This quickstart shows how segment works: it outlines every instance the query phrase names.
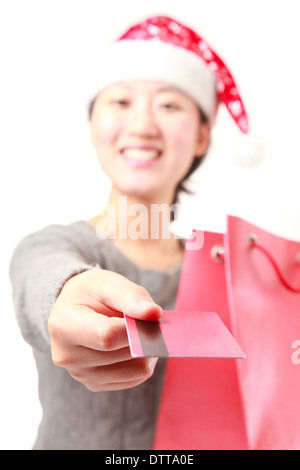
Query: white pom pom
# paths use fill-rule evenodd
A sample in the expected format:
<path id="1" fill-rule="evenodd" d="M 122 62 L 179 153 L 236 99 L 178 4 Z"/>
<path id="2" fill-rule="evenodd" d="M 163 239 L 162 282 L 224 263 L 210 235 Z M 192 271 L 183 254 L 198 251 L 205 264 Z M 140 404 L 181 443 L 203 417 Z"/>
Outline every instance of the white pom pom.
<path id="1" fill-rule="evenodd" d="M 261 163 L 264 153 L 264 146 L 263 139 L 258 135 L 254 133 L 248 134 L 240 134 L 236 139 L 234 150 L 234 157 L 236 162 L 239 166 L 244 167 L 255 166 Z"/>

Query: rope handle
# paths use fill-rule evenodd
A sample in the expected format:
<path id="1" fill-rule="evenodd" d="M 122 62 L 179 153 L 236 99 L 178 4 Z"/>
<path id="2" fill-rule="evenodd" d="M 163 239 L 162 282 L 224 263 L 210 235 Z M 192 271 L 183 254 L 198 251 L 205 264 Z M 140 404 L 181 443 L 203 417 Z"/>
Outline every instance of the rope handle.
<path id="1" fill-rule="evenodd" d="M 254 233 L 250 233 L 248 237 L 251 248 L 255 248 L 259 250 L 266 256 L 273 267 L 278 278 L 281 283 L 290 291 L 294 293 L 300 293 L 300 287 L 296 288 L 292 286 L 286 281 L 277 264 L 275 260 L 266 248 L 259 244 L 257 237 Z M 215 261 L 220 263 L 224 262 L 225 258 L 225 252 L 223 244 L 218 244 L 213 247 L 211 251 L 211 256 Z M 298 253 L 297 262 L 300 263 L 300 253 Z"/>
<path id="2" fill-rule="evenodd" d="M 300 287 L 296 288 L 292 286 L 286 281 L 277 264 L 275 260 L 266 248 L 259 244 L 257 240 L 258 240 L 256 235 L 252 233 L 250 233 L 248 237 L 250 245 L 250 247 L 255 248 L 262 252 L 268 259 L 273 267 L 278 278 L 281 283 L 290 291 L 294 293 L 300 293 Z M 297 260 L 299 263 L 300 259 L 298 254 Z"/>

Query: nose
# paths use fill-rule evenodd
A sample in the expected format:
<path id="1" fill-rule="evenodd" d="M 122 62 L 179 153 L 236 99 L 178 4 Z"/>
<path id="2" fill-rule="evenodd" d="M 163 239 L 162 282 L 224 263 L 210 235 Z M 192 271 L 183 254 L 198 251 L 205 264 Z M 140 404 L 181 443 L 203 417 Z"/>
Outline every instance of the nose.
<path id="1" fill-rule="evenodd" d="M 137 102 L 131 107 L 127 117 L 127 131 L 130 135 L 142 137 L 147 138 L 152 138 L 158 136 L 159 130 L 155 117 L 151 108 L 151 104 L 142 99 Z"/>

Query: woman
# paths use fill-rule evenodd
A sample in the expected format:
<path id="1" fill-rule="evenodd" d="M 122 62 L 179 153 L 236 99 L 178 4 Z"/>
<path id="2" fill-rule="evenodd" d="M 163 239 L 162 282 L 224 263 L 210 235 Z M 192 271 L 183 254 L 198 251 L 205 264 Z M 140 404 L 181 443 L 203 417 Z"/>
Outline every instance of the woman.
<path id="1" fill-rule="evenodd" d="M 53 225 L 27 237 L 17 247 L 11 263 L 11 274 L 16 312 L 23 336 L 32 345 L 39 376 L 39 390 L 43 415 L 34 449 L 151 449 L 155 427 L 165 363 L 155 358 L 131 358 L 123 314 L 150 321 L 158 319 L 163 309 L 170 310 L 174 308 L 184 248 L 180 240 L 172 235 L 152 209 L 156 205 L 173 206 L 186 178 L 198 165 L 208 148 L 211 128 L 214 122 L 218 101 L 223 100 L 242 131 L 247 132 L 247 119 L 233 79 L 222 62 L 197 34 L 174 20 L 157 16 L 131 28 L 108 50 L 110 66 L 99 67 L 105 63 L 105 53 L 93 73 L 95 83 L 90 110 L 91 138 L 101 166 L 111 181 L 111 191 L 106 211 L 89 221 L 80 221 L 67 226 Z M 137 203 L 140 210 L 137 225 L 136 216 Z"/>

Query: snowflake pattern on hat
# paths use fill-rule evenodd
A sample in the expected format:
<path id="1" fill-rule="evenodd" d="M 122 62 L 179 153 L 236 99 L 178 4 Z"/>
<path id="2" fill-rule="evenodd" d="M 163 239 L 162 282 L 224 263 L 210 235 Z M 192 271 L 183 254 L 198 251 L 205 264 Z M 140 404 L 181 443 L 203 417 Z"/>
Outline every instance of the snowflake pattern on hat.
<path id="1" fill-rule="evenodd" d="M 208 68 L 215 75 L 217 93 L 220 102 L 224 103 L 232 117 L 242 132 L 248 134 L 249 128 L 247 114 L 236 85 L 232 76 L 227 67 L 221 59 L 203 39 L 199 35 L 189 28 L 175 20 L 164 16 L 159 16 L 150 18 L 139 24 L 132 27 L 118 39 L 160 40 L 175 46 L 183 48 L 194 53 L 202 59 L 206 63 Z"/>

